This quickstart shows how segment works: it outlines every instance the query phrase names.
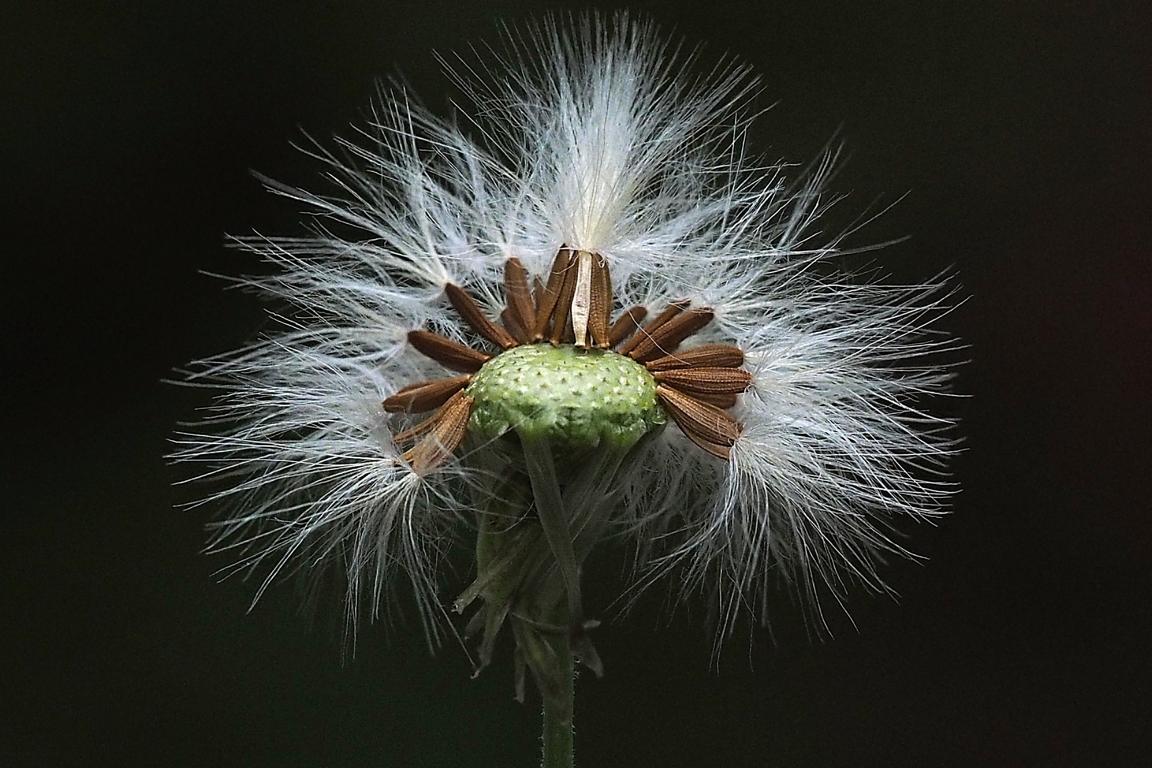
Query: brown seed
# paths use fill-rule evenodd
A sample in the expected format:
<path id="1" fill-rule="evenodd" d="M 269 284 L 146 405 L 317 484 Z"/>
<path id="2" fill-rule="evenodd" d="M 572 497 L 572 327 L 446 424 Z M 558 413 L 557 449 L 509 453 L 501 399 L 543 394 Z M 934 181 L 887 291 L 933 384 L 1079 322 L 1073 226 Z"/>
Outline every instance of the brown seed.
<path id="1" fill-rule="evenodd" d="M 724 409 L 732 408 L 738 401 L 738 395 L 729 393 L 712 393 L 708 394 L 702 393 L 693 393 L 692 396 L 701 401 L 718 407 Z"/>
<path id="2" fill-rule="evenodd" d="M 505 262 L 504 273 L 504 278 L 507 309 L 521 328 L 529 331 L 533 329 L 535 320 L 535 308 L 529 287 L 527 270 L 519 259 L 512 257 Z"/>
<path id="3" fill-rule="evenodd" d="M 751 385 L 752 377 L 747 371 L 737 368 L 698 367 L 655 372 L 654 378 L 658 383 L 663 383 L 690 394 L 741 394 Z"/>
<path id="4" fill-rule="evenodd" d="M 592 279 L 588 328 L 593 344 L 598 348 L 608 348 L 612 345 L 609 324 L 613 300 L 610 272 L 606 260 L 598 254 L 594 254 L 592 262 Z"/>
<path id="5" fill-rule="evenodd" d="M 551 322 L 551 332 L 548 339 L 554 344 L 566 343 L 575 341 L 573 330 L 568 322 L 579 275 L 578 262 L 574 257 L 565 270 L 561 284 L 559 296 L 554 307 Z"/>
<path id="6" fill-rule="evenodd" d="M 698 308 L 684 311 L 652 331 L 631 349 L 629 354 L 633 359 L 642 362 L 661 356 L 666 356 L 676 349 L 681 342 L 707 325 L 714 317 L 712 310 L 707 308 Z M 643 332 L 636 336 L 645 336 Z"/>
<path id="7" fill-rule="evenodd" d="M 639 305 L 626 310 L 612 325 L 609 331 L 609 343 L 611 347 L 615 347 L 631 335 L 637 328 L 647 314 L 647 308 Z"/>
<path id="8" fill-rule="evenodd" d="M 559 250 L 553 264 L 546 284 L 541 283 L 537 277 L 536 282 L 536 312 L 533 330 L 533 340 L 538 341 L 543 339 L 548 335 L 555 309 L 560 298 L 562 286 L 569 271 L 569 266 L 572 259 L 572 251 L 563 245 Z"/>
<path id="9" fill-rule="evenodd" d="M 559 330 L 558 339 L 552 343 L 556 344 L 575 344 L 575 339 L 574 330 L 571 323 L 565 323 Z M 554 331 L 554 336 L 557 336 Z"/>
<path id="10" fill-rule="evenodd" d="M 450 283 L 445 286 L 445 291 L 452 305 L 467 323 L 481 336 L 504 349 L 518 346 L 517 340 L 504 329 L 489 320 L 482 309 L 476 302 L 471 295 L 456 285 Z"/>
<path id="11" fill-rule="evenodd" d="M 422 435 L 434 426 L 439 421 L 439 414 L 437 413 L 393 435 L 393 442 L 397 445 L 409 442 Z"/>
<path id="12" fill-rule="evenodd" d="M 427 431 L 424 437 L 413 447 L 402 454 L 403 458 L 409 463 L 416 474 L 423 475 L 444 463 L 454 452 L 465 436 L 473 401 L 470 396 L 464 394 L 440 410 L 435 417 L 435 422 Z"/>
<path id="13" fill-rule="evenodd" d="M 411 345 L 424 355 L 438 362 L 448 369 L 472 373 L 479 369 L 491 356 L 483 352 L 478 351 L 440 335 L 426 330 L 409 331 L 407 339 Z"/>
<path id="14" fill-rule="evenodd" d="M 639 344 L 650 336 L 654 332 L 677 316 L 691 305 L 686 299 L 669 304 L 661 313 L 647 323 L 617 350 L 621 354 L 628 354 Z"/>
<path id="15" fill-rule="evenodd" d="M 465 374 L 460 376 L 432 380 L 405 387 L 383 401 L 384 410 L 391 413 L 404 411 L 413 412 L 425 412 L 440 406 L 469 383 L 472 375 Z"/>
<path id="16" fill-rule="evenodd" d="M 741 429 L 739 423 L 719 407 L 705 403 L 664 385 L 657 385 L 657 394 L 666 409 L 683 432 L 704 448 L 715 455 L 727 457 L 726 449 L 732 445 L 739 436 Z"/>
<path id="17" fill-rule="evenodd" d="M 708 453 L 722 460 L 729 460 L 731 453 L 731 446 L 712 443 L 690 430 L 682 428 L 682 433 L 697 446 Z"/>
<path id="18" fill-rule="evenodd" d="M 544 281 L 537 275 L 533 277 L 532 283 L 533 285 L 532 291 L 533 301 L 533 309 L 534 313 L 537 311 L 542 300 L 543 294 L 546 289 Z"/>
<path id="19" fill-rule="evenodd" d="M 675 354 L 655 359 L 645 364 L 648 370 L 653 372 L 681 368 L 702 366 L 707 367 L 737 368 L 744 364 L 744 352 L 736 346 L 724 344 L 704 344 L 689 349 L 679 350 Z"/>
<path id="20" fill-rule="evenodd" d="M 393 442 L 398 445 L 404 443 L 409 442 L 424 434 L 438 422 L 441 414 L 444 410 L 450 407 L 455 400 L 465 396 L 464 390 L 459 390 L 446 401 L 436 413 L 429 417 L 393 435 Z"/>
<path id="21" fill-rule="evenodd" d="M 531 337 L 517 318 L 516 313 L 510 308 L 506 307 L 501 313 L 501 321 L 510 334 L 517 339 L 518 343 L 525 344 L 530 343 Z"/>

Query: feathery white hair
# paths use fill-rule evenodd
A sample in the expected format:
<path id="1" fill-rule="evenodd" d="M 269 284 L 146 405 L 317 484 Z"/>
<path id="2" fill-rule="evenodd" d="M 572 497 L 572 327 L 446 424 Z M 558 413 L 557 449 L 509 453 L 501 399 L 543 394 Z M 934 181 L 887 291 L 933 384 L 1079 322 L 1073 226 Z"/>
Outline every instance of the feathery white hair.
<path id="1" fill-rule="evenodd" d="M 667 44 L 647 22 L 587 17 L 567 31 L 547 22 L 526 39 L 512 40 L 508 66 L 495 81 L 459 77 L 475 107 L 457 122 L 439 119 L 398 92 L 382 100 L 355 139 L 311 148 L 335 190 L 324 196 L 268 181 L 273 190 L 315 212 L 308 237 L 249 237 L 237 242 L 276 267 L 272 276 L 242 280 L 288 305 L 275 334 L 231 353 L 198 362 L 189 380 L 222 389 L 204 429 L 180 435 L 176 459 L 207 464 L 203 476 L 223 481 L 207 502 L 231 501 L 231 515 L 217 525 L 213 546 L 238 552 L 237 569 L 263 567 L 264 586 L 279 573 L 335 560 L 346 568 L 351 607 L 367 599 L 375 616 L 399 571 L 411 579 L 430 634 L 438 631 L 437 567 L 469 505 L 465 488 L 475 470 L 456 462 L 419 477 L 399 458 L 380 401 L 434 367 L 405 343 L 406 331 L 424 326 L 461 341 L 469 334 L 442 297 L 448 281 L 470 290 L 490 312 L 500 311 L 502 264 L 512 256 L 542 275 L 561 244 L 602 254 L 611 265 L 619 306 L 661 306 L 684 297 L 714 310 L 717 319 L 698 339 L 741 346 L 755 382 L 734 411 L 744 426 L 727 463 L 699 451 L 672 424 L 651 442 L 622 483 L 617 533 L 633 539 L 644 557 L 637 584 L 646 585 L 671 569 L 684 569 L 680 588 L 710 593 L 722 630 L 728 631 L 742 606 L 760 612 L 768 586 L 781 577 L 810 597 L 827 590 L 838 598 L 851 582 L 882 589 L 875 564 L 886 553 L 908 554 L 891 536 L 896 520 L 938 516 L 950 490 L 940 466 L 954 449 L 946 421 L 920 411 L 922 396 L 942 390 L 949 373 L 931 362 L 955 345 L 926 327 L 943 310 L 942 282 L 897 287 L 828 277 L 840 241 L 814 229 L 827 201 L 822 191 L 832 157 L 791 181 L 787 165 L 760 165 L 744 156 L 744 138 L 755 80 L 745 68 L 724 62 L 702 77 L 689 77 L 697 58 Z"/>

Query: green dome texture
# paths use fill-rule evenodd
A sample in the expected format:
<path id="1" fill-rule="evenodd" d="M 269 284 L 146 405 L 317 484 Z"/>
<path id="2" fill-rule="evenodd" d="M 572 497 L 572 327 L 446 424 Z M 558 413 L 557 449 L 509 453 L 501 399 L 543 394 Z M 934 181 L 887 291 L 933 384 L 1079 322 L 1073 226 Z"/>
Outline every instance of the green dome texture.
<path id="1" fill-rule="evenodd" d="M 483 364 L 466 391 L 474 400 L 469 429 L 482 437 L 493 438 L 512 430 L 547 439 L 556 444 L 582 448 L 594 447 L 604 442 L 618 446 L 629 446 L 666 421 L 664 414 L 657 401 L 655 380 L 645 368 L 631 359 L 607 350 L 578 348 L 571 345 L 534 344 L 507 350 Z"/>

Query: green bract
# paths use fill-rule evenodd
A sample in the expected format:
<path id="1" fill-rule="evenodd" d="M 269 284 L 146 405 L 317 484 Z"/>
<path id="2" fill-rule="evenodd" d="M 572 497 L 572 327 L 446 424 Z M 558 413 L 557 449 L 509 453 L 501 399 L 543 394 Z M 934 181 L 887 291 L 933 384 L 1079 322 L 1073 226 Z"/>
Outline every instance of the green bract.
<path id="1" fill-rule="evenodd" d="M 468 428 L 486 438 L 496 437 L 512 429 L 572 447 L 589 448 L 605 442 L 620 446 L 630 446 L 666 420 L 656 398 L 656 384 L 650 373 L 641 365 L 627 357 L 605 350 L 538 344 L 518 347 L 505 351 L 483 365 L 465 391 L 475 400 Z"/>

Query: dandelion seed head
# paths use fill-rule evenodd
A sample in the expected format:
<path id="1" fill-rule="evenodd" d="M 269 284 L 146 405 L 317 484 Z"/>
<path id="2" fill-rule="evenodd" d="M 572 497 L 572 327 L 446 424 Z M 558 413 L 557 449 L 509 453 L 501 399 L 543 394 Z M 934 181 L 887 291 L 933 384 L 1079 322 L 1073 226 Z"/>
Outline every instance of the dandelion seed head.
<path id="1" fill-rule="evenodd" d="M 350 137 L 306 145 L 330 184 L 323 195 L 265 179 L 270 189 L 312 212 L 306 235 L 238 237 L 235 245 L 272 265 L 270 275 L 239 280 L 276 300 L 278 329 L 244 348 L 194 364 L 187 381 L 218 391 L 200 427 L 179 436 L 175 459 L 204 466 L 200 477 L 216 484 L 205 500 L 230 510 L 214 529 L 213 547 L 235 556 L 235 570 L 260 574 L 260 589 L 287 572 L 337 563 L 347 577 L 350 612 L 365 603 L 374 617 L 400 578 L 414 585 L 425 626 L 435 636 L 443 618 L 439 564 L 475 515 L 475 490 L 504 482 L 483 460 L 484 451 L 511 433 L 595 446 L 608 437 L 631 452 L 613 457 L 611 507 L 603 532 L 636 549 L 635 592 L 676 572 L 675 590 L 709 595 L 724 636 L 742 612 L 763 613 L 766 595 L 782 580 L 815 603 L 823 592 L 840 599 L 853 584 L 884 590 L 877 564 L 886 554 L 909 555 L 892 532 L 901 519 L 927 520 L 943 513 L 951 489 L 941 470 L 955 448 L 948 421 L 925 411 L 927 398 L 946 389 L 953 340 L 929 329 L 948 306 L 945 279 L 904 287 L 851 279 L 835 269 L 845 235 L 821 231 L 833 151 L 806 170 L 759 161 L 744 148 L 758 82 L 746 68 L 723 61 L 702 76 L 699 56 L 669 43 L 647 22 L 588 16 L 568 27 L 549 22 L 510 40 L 506 66 L 479 75 L 466 63 L 454 75 L 468 96 L 456 120 L 442 120 L 401 92 L 383 94 L 366 125 Z"/>

